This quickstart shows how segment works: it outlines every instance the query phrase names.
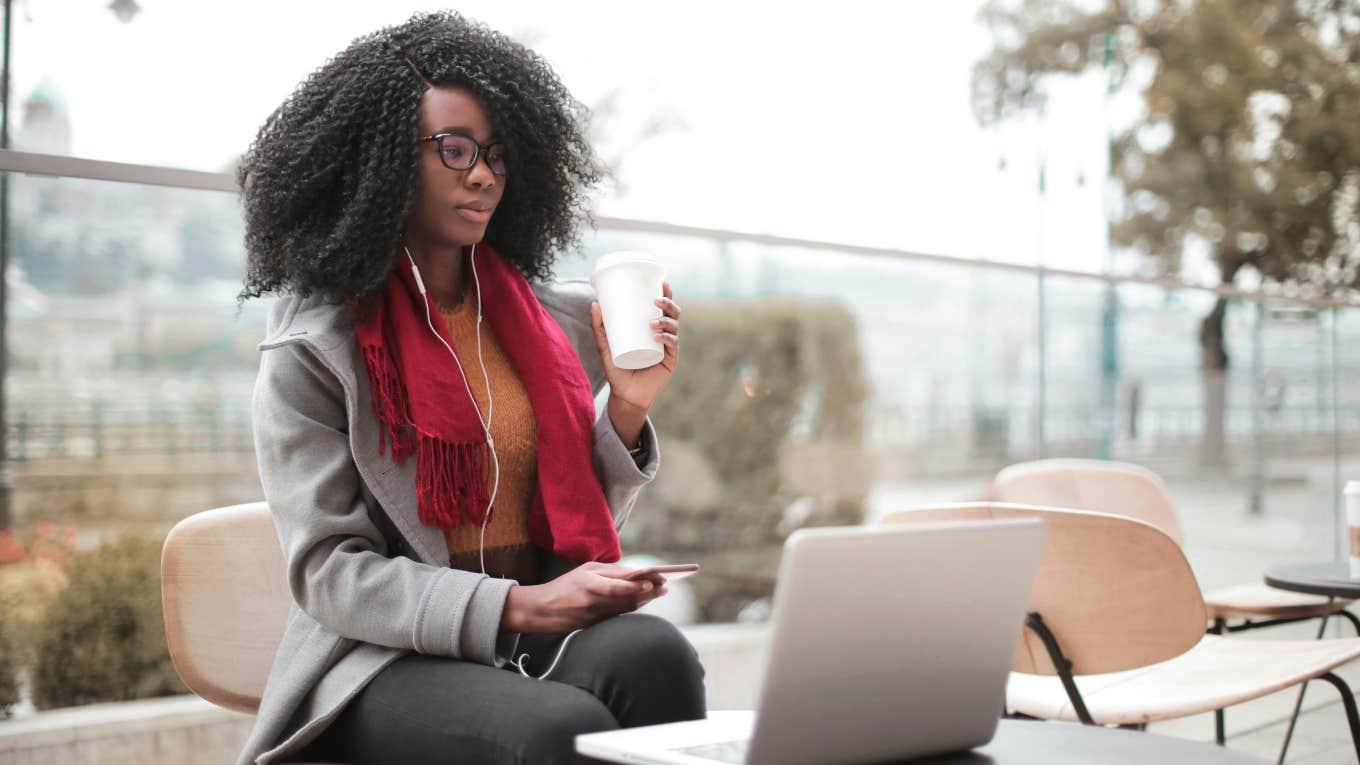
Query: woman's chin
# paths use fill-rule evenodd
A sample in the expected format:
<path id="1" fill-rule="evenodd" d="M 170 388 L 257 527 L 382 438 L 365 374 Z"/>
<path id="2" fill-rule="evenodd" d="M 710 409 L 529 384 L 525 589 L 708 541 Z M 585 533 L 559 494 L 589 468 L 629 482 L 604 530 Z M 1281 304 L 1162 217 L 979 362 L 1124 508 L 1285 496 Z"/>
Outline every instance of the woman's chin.
<path id="1" fill-rule="evenodd" d="M 484 239 L 488 224 L 463 224 L 450 229 L 448 233 L 449 243 L 458 246 L 469 246 L 480 242 Z"/>

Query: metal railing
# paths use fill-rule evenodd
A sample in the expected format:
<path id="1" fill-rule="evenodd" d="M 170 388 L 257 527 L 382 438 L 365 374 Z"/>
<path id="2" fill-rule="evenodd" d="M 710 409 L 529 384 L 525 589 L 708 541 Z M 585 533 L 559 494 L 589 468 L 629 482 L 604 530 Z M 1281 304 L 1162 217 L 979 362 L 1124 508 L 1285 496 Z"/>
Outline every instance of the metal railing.
<path id="1" fill-rule="evenodd" d="M 1246 290 L 1231 286 L 1197 284 L 1169 276 L 1144 276 L 1103 273 L 920 252 L 898 248 L 858 245 L 761 233 L 701 227 L 662 222 L 600 216 L 594 219 L 597 226 L 609 230 L 700 238 L 720 243 L 741 243 L 826 251 L 849 255 L 886 258 L 1029 274 L 1039 277 L 1060 277 L 1093 280 L 1109 283 L 1150 285 L 1170 290 L 1192 290 L 1245 300 L 1322 307 L 1360 307 L 1360 301 L 1304 294 L 1288 290 Z M 220 192 L 239 192 L 239 187 L 231 174 L 132 164 L 0 149 L 0 171 Z"/>

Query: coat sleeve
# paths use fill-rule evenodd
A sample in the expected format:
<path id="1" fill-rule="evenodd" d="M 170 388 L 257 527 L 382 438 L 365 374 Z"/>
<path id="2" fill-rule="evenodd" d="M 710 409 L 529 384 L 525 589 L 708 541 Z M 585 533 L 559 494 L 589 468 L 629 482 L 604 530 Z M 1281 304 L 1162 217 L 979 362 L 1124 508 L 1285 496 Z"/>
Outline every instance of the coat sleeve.
<path id="1" fill-rule="evenodd" d="M 642 465 L 630 454 L 609 419 L 606 407 L 600 406 L 593 432 L 593 466 L 601 485 L 617 529 L 622 529 L 629 516 L 641 489 L 655 477 L 659 464 L 659 450 L 655 429 L 649 417 L 645 420 L 642 435 L 642 444 L 646 458 Z"/>
<path id="2" fill-rule="evenodd" d="M 349 443 L 344 391 L 338 379 L 309 351 L 294 344 L 264 351 L 252 401 L 255 443 L 262 486 L 279 534 L 291 593 L 299 608 L 338 635 L 375 644 L 497 665 L 504 659 L 495 655 L 496 637 L 506 594 L 514 582 L 454 568 L 434 566 L 402 556 L 388 557 L 387 541 L 369 515 L 360 490 L 360 477 Z"/>

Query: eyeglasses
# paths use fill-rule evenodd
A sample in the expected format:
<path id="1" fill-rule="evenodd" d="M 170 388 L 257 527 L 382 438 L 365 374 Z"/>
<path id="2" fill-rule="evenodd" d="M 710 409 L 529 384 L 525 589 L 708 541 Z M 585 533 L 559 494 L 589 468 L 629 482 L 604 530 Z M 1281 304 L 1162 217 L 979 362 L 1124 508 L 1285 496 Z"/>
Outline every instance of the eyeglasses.
<path id="1" fill-rule="evenodd" d="M 494 175 L 505 176 L 507 172 L 505 146 L 499 142 L 483 146 L 466 135 L 450 133 L 439 133 L 433 135 L 421 137 L 420 141 L 436 141 L 438 145 L 438 152 L 442 162 L 448 169 L 463 171 L 472 169 L 480 156 L 484 156 L 487 164 Z"/>

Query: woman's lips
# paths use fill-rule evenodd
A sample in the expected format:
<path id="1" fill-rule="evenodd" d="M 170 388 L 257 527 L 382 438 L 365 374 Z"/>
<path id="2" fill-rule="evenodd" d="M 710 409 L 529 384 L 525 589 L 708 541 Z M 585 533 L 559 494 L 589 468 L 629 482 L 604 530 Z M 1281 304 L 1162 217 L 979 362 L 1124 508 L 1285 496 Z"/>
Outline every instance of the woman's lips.
<path id="1" fill-rule="evenodd" d="M 479 209 L 467 207 L 454 207 L 456 213 L 469 222 L 481 224 L 487 223 L 490 219 L 492 214 L 492 209 Z"/>

